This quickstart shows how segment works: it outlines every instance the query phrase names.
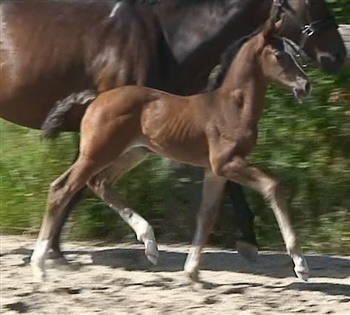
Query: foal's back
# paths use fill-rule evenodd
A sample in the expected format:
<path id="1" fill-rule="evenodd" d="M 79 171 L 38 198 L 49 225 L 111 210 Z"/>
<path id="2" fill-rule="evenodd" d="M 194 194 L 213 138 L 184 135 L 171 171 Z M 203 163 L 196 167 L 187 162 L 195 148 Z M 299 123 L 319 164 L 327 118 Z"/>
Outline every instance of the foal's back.
<path id="1" fill-rule="evenodd" d="M 82 121 L 81 130 L 82 137 L 80 149 L 90 156 L 105 155 L 107 159 L 112 159 L 121 153 L 137 146 L 145 146 L 155 153 L 181 162 L 199 166 L 208 166 L 208 148 L 206 134 L 207 123 L 211 111 L 212 93 L 201 94 L 188 97 L 179 96 L 153 89 L 140 86 L 124 86 L 102 94 L 90 105 Z"/>

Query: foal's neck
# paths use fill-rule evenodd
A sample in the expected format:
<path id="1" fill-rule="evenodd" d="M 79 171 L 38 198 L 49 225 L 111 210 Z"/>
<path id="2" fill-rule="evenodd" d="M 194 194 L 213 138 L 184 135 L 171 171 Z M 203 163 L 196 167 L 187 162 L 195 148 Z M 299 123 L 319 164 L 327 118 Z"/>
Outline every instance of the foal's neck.
<path id="1" fill-rule="evenodd" d="M 235 111 L 239 110 L 241 121 L 251 126 L 256 125 L 262 114 L 264 101 L 268 83 L 262 72 L 258 53 L 252 47 L 252 45 L 247 45 L 241 49 L 228 71 L 221 87 L 216 92 L 219 97 L 222 101 L 219 106 L 224 107 L 226 112 L 233 106 L 235 107 Z"/>

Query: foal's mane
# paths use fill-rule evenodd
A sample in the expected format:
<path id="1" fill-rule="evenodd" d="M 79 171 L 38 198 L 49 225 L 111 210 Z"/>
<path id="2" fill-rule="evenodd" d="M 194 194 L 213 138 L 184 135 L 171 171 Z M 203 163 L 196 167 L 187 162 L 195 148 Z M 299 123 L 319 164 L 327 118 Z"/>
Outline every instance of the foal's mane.
<path id="1" fill-rule="evenodd" d="M 260 33 L 263 27 L 258 27 L 255 31 L 248 35 L 242 38 L 237 41 L 235 41 L 225 50 L 221 56 L 221 60 L 219 68 L 213 77 L 209 79 L 206 90 L 206 92 L 212 91 L 220 87 L 233 61 L 244 44 L 259 33 Z"/>

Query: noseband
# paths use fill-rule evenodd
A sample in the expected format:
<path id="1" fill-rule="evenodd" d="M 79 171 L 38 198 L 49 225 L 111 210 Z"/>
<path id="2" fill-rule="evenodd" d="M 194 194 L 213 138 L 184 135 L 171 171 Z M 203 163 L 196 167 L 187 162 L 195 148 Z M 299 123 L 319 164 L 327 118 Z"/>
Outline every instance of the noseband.
<path id="1" fill-rule="evenodd" d="M 300 28 L 302 36 L 299 45 L 300 50 L 298 58 L 300 58 L 302 54 L 301 53 L 308 39 L 312 37 L 315 34 L 324 32 L 331 29 L 338 29 L 339 26 L 335 19 L 334 15 L 330 14 L 326 17 L 322 19 L 313 21 L 311 19 L 310 14 L 308 14 L 309 21 L 305 25 L 301 20 L 295 13 L 290 6 L 287 0 L 273 0 L 273 7 L 276 8 L 273 18 L 276 21 L 281 18 L 282 13 L 285 13 L 293 22 L 295 24 Z M 305 1 L 305 3 L 308 8 L 308 5 Z"/>

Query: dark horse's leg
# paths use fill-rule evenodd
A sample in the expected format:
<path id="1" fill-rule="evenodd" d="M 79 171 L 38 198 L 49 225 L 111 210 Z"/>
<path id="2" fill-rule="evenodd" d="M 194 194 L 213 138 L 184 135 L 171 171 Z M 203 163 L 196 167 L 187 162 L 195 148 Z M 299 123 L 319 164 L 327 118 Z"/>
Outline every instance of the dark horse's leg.
<path id="1" fill-rule="evenodd" d="M 257 257 L 257 242 L 255 233 L 254 228 L 254 215 L 250 209 L 243 192 L 242 187 L 238 184 L 229 180 L 226 184 L 226 191 L 230 198 L 233 207 L 234 223 L 234 234 L 236 239 L 236 243 L 237 249 L 240 254 L 247 259 L 251 261 L 255 261 Z"/>

